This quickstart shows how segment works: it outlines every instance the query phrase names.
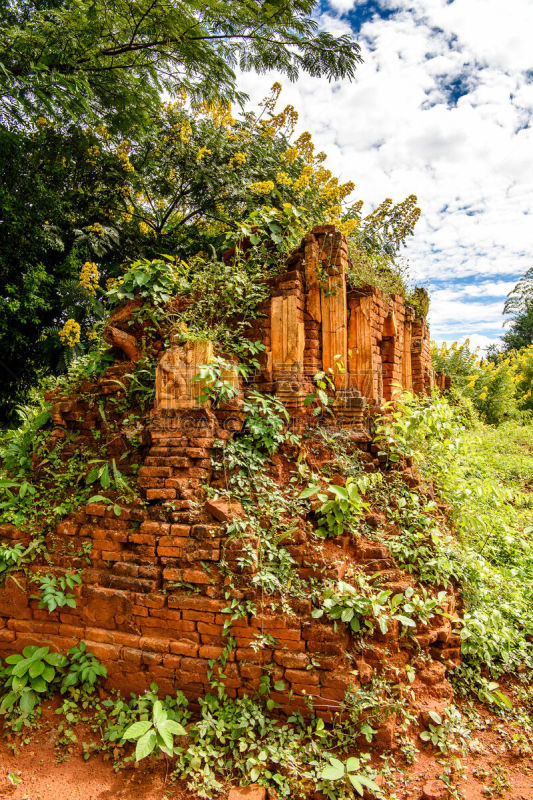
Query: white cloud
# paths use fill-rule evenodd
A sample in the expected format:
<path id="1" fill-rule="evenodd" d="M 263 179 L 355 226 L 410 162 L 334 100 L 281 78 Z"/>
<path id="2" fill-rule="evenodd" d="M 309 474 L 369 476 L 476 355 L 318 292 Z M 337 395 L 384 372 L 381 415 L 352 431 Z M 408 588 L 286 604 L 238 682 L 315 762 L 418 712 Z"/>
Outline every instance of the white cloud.
<path id="1" fill-rule="evenodd" d="M 301 129 L 310 129 L 318 148 L 328 152 L 328 166 L 344 180 L 354 179 L 357 194 L 372 207 L 388 195 L 397 201 L 414 191 L 418 196 L 423 216 L 405 252 L 415 279 L 438 286 L 443 280 L 448 285 L 466 277 L 470 288 L 459 287 L 454 298 L 434 290 L 431 314 L 434 334 L 456 338 L 479 331 L 496 338 L 501 332 L 503 302 L 508 291 L 531 264 L 533 248 L 533 91 L 530 42 L 524 32 L 533 28 L 533 6 L 529 0 L 515 0 L 504 10 L 499 0 L 419 0 L 414 11 L 410 0 L 382 0 L 394 13 L 387 20 L 375 15 L 364 24 L 358 37 L 365 60 L 354 83 L 333 83 L 303 76 L 297 84 L 286 84 L 282 99 L 293 104 L 300 112 Z M 331 0 L 331 8 L 320 20 L 322 25 L 335 33 L 344 32 L 349 21 L 346 12 L 363 2 Z M 254 101 L 261 98 L 276 77 L 243 75 L 243 85 Z M 455 99 L 451 92 L 454 80 L 464 94 Z"/>

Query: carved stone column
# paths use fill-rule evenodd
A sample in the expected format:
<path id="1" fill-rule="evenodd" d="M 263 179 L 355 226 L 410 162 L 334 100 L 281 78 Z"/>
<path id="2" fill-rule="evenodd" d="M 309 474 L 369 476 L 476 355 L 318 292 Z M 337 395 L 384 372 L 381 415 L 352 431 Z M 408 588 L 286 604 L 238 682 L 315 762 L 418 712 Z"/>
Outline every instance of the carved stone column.
<path id="1" fill-rule="evenodd" d="M 213 359 L 213 343 L 208 341 L 190 341 L 183 344 L 171 346 L 162 356 L 157 366 L 156 377 L 155 412 L 192 408 L 209 407 L 209 401 L 201 401 L 200 397 L 204 389 L 202 382 L 192 380 L 198 371 L 200 365 L 208 363 Z"/>
<path id="2" fill-rule="evenodd" d="M 374 360 L 372 332 L 372 296 L 361 296 L 355 293 L 351 292 L 348 299 L 350 313 L 348 335 L 348 368 L 351 386 L 355 387 L 363 396 L 372 399 L 377 399 L 374 384 L 375 365 Z"/>

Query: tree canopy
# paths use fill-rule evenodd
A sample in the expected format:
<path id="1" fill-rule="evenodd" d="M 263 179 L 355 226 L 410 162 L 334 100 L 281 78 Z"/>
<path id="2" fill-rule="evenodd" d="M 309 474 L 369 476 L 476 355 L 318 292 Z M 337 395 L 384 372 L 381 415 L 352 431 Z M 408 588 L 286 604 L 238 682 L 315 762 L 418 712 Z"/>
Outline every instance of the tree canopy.
<path id="1" fill-rule="evenodd" d="M 221 254 L 231 237 L 254 236 L 255 228 L 267 228 L 272 241 L 280 240 L 289 226 L 294 245 L 315 223 L 332 223 L 349 236 L 356 279 L 366 282 L 359 265 L 387 270 L 394 264 L 394 254 L 412 231 L 419 214 L 414 195 L 394 207 L 389 199 L 364 218 L 361 201 L 345 206 L 354 184 L 340 182 L 324 164 L 325 154 L 316 151 L 309 132 L 294 136 L 297 113 L 290 105 L 277 112 L 278 84 L 257 112 L 233 114 L 229 103 L 200 101 L 194 104 L 184 96 L 178 101 L 163 104 L 129 140 L 101 125 L 80 127 L 40 119 L 34 130 L 24 135 L 0 130 L 0 197 L 5 235 L 0 241 L 0 341 L 4 366 L 3 399 L 11 408 L 16 397 L 20 399 L 39 373 L 58 370 L 66 358 L 89 348 L 94 324 L 103 313 L 102 293 L 108 282 L 121 278 L 126 266 L 140 258 L 160 258 L 164 253 L 186 260 L 192 267 L 209 253 Z"/>
<path id="2" fill-rule="evenodd" d="M 533 344 L 533 266 L 525 274 L 517 283 L 507 297 L 504 307 L 504 314 L 510 316 L 509 327 L 502 338 L 505 350 L 519 349 Z"/>
<path id="3" fill-rule="evenodd" d="M 87 120 L 89 115 L 123 130 L 147 118 L 158 104 L 162 91 L 173 95 L 183 87 L 191 97 L 243 99 L 236 85 L 236 68 L 261 72 L 277 69 L 294 81 L 301 72 L 330 79 L 353 78 L 361 58 L 359 45 L 348 35 L 335 36 L 320 30 L 313 16 L 315 0 L 162 0 L 40 0 L 3 0 L 0 28 L 0 110 L 5 124 L 23 123 L 28 115 Z"/>

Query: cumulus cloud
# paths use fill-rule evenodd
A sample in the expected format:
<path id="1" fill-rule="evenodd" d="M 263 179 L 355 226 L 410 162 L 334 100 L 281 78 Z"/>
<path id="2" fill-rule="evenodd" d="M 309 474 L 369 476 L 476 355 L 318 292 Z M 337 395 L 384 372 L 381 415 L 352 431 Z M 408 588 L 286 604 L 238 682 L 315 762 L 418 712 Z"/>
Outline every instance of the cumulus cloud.
<path id="1" fill-rule="evenodd" d="M 301 128 L 310 130 L 318 147 L 328 152 L 328 165 L 337 175 L 356 182 L 356 194 L 372 208 L 388 195 L 399 201 L 412 192 L 417 193 L 423 214 L 416 233 L 405 252 L 415 279 L 434 288 L 431 314 L 433 337 L 459 339 L 474 332 L 496 339 L 501 334 L 503 302 L 508 291 L 531 264 L 533 245 L 533 76 L 529 41 L 524 32 L 533 29 L 533 7 L 529 0 L 515 0 L 506 12 L 498 0 L 420 0 L 415 9 L 409 0 L 382 0 L 370 3 L 353 0 L 331 0 L 319 20 L 322 27 L 338 34 L 351 28 L 362 47 L 364 60 L 355 83 L 334 83 L 302 77 L 298 83 L 286 85 L 282 98 L 300 110 Z M 272 75 L 262 77 L 243 75 L 243 84 L 254 102 L 261 98 L 273 81 Z M 455 287 L 459 294 L 453 298 L 445 294 Z"/>

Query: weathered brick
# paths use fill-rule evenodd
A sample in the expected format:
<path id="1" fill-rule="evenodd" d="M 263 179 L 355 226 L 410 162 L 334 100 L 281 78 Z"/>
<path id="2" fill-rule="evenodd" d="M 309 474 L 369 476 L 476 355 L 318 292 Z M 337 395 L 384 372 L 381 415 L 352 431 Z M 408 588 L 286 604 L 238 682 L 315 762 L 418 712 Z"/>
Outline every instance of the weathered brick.
<path id="1" fill-rule="evenodd" d="M 148 500 L 159 500 L 174 499 L 176 496 L 176 489 L 166 488 L 157 489 L 146 489 L 146 496 Z"/>

